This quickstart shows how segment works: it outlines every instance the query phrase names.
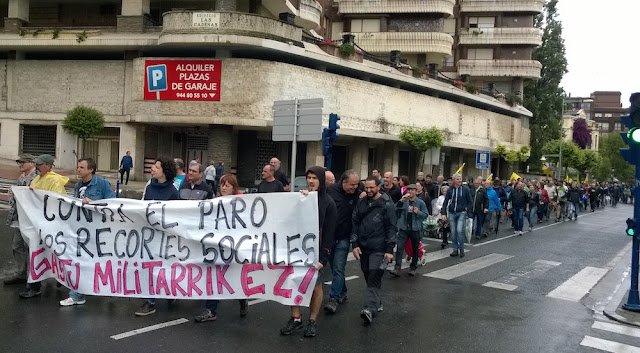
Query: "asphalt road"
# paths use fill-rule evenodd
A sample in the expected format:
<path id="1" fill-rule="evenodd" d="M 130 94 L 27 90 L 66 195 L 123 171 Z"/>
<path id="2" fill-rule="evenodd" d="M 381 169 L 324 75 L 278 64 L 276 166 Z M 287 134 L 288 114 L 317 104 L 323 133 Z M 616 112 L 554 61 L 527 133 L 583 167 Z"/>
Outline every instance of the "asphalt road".
<path id="1" fill-rule="evenodd" d="M 0 285 L 0 352 L 301 352 L 602 352 L 592 347 L 601 340 L 640 347 L 640 338 L 603 329 L 610 322 L 598 313 L 619 284 L 614 266 L 630 248 L 631 239 L 624 235 L 625 220 L 632 212 L 631 205 L 620 206 L 582 215 L 577 222 L 545 222 L 522 236 L 512 236 L 506 224 L 498 236 L 485 239 L 467 248 L 467 255 L 464 259 L 447 257 L 449 250 L 440 251 L 438 242 L 426 241 L 428 263 L 417 270 L 421 276 L 393 278 L 386 274 L 383 280 L 384 312 L 376 317 L 372 325 L 365 325 L 359 316 L 365 284 L 356 260 L 347 263 L 349 298 L 334 315 L 321 313 L 318 319 L 318 335 L 314 338 L 304 338 L 300 330 L 287 337 L 279 335 L 279 329 L 288 319 L 290 309 L 274 302 L 252 302 L 247 318 L 239 318 L 237 301 L 221 302 L 217 321 L 199 324 L 192 319 L 205 308 L 201 301 L 158 302 L 156 314 L 145 317 L 135 317 L 134 312 L 141 304 L 142 300 L 101 297 L 89 297 L 86 305 L 60 308 L 58 301 L 66 298 L 68 289 L 56 287 L 54 280 L 45 280 L 41 296 L 27 300 L 17 297 L 19 286 Z M 0 240 L 6 245 L 0 248 L 0 278 L 8 277 L 13 266 L 10 245 L 11 230 L 3 225 L 0 229 Z M 174 325 L 117 339 L 113 336 L 168 322 Z M 0 220 L 6 219 L 6 210 L 1 210 Z"/>

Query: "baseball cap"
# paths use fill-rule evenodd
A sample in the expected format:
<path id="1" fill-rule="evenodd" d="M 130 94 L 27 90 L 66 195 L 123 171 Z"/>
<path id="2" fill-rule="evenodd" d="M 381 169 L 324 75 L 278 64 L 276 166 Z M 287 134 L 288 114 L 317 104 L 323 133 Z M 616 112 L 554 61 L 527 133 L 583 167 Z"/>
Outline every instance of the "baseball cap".
<path id="1" fill-rule="evenodd" d="M 16 162 L 34 162 L 34 156 L 30 154 L 26 154 L 20 154 L 16 160 Z"/>
<path id="2" fill-rule="evenodd" d="M 43 154 L 38 156 L 34 159 L 34 161 L 36 165 L 45 164 L 53 165 L 54 161 L 54 159 L 51 155 L 47 154 Z"/>
<path id="3" fill-rule="evenodd" d="M 417 188 L 416 184 L 409 184 L 407 187 L 407 189 L 417 189 Z"/>

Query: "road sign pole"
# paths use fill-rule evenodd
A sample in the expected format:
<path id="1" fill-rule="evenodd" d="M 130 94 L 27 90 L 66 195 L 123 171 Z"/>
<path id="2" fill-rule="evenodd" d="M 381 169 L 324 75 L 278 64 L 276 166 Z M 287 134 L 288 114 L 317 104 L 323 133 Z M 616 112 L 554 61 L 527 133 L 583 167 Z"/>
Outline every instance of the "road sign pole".
<path id="1" fill-rule="evenodd" d="M 629 292 L 627 304 L 623 304 L 623 308 L 631 311 L 640 312 L 640 302 L 638 285 L 639 275 L 640 238 L 640 163 L 636 163 L 636 175 L 635 186 L 633 190 L 634 202 L 634 213 L 633 217 L 634 223 L 634 229 L 635 231 L 633 236 L 631 270 L 631 286 Z M 632 150 L 638 147 L 636 146 L 631 146 Z"/>
<path id="2" fill-rule="evenodd" d="M 292 155 L 291 172 L 290 177 L 291 175 L 291 183 L 294 184 L 292 187 L 290 184 L 290 191 L 293 192 L 295 191 L 295 181 L 296 176 L 295 176 L 297 156 L 297 137 L 298 115 L 298 100 L 296 97 L 295 101 L 294 116 L 294 125 L 293 123 L 294 128 L 293 132 L 292 149 Z"/>

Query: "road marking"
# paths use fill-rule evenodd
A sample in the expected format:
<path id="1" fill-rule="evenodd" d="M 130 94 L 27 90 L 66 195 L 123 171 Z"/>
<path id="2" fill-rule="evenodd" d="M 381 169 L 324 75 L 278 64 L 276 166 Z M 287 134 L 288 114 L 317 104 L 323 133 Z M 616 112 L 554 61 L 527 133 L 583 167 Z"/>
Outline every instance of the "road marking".
<path id="1" fill-rule="evenodd" d="M 426 263 L 427 263 L 450 257 L 451 250 L 449 249 L 445 249 L 441 250 L 428 253 L 425 253 L 426 259 Z M 465 254 L 469 253 L 471 251 L 469 250 L 465 250 Z"/>
<path id="2" fill-rule="evenodd" d="M 629 336 L 640 338 L 640 328 L 635 328 L 628 326 L 599 321 L 595 321 L 592 328 L 606 331 Z"/>
<path id="3" fill-rule="evenodd" d="M 581 343 L 582 346 L 598 349 L 604 351 L 615 353 L 640 353 L 640 348 L 616 342 L 597 338 L 589 336 L 585 336 L 585 337 Z"/>
<path id="4" fill-rule="evenodd" d="M 607 269 L 591 267 L 588 266 L 566 281 L 547 295 L 548 297 L 577 302 L 592 289 L 609 270 Z"/>
<path id="5" fill-rule="evenodd" d="M 609 269 L 613 269 L 624 256 L 631 250 L 633 243 L 629 242 L 605 267 L 605 268 Z"/>
<path id="6" fill-rule="evenodd" d="M 499 279 L 485 283 L 483 286 L 512 291 L 518 288 L 518 284 L 522 284 L 530 279 L 538 277 L 545 273 L 554 267 L 558 266 L 562 263 L 552 261 L 542 260 L 536 260 L 536 261 L 526 266 L 516 270 L 505 276 Z"/>
<path id="7" fill-rule="evenodd" d="M 252 300 L 248 302 L 248 305 L 253 305 L 268 301 L 267 299 L 254 299 L 256 300 Z"/>
<path id="8" fill-rule="evenodd" d="M 150 326 L 138 329 L 123 333 L 116 335 L 110 337 L 113 339 L 118 340 L 130 337 L 136 335 L 156 330 L 189 322 L 189 320 L 184 318 L 171 321 Z"/>
<path id="9" fill-rule="evenodd" d="M 359 278 L 359 276 L 354 276 L 356 275 L 352 276 L 345 277 L 345 281 L 347 281 Z M 328 281 L 323 283 L 326 285 L 331 285 L 332 283 L 332 281 Z"/>
<path id="10" fill-rule="evenodd" d="M 514 257 L 510 255 L 496 254 L 490 254 L 485 256 L 439 270 L 423 275 L 429 277 L 450 280 L 498 263 Z"/>

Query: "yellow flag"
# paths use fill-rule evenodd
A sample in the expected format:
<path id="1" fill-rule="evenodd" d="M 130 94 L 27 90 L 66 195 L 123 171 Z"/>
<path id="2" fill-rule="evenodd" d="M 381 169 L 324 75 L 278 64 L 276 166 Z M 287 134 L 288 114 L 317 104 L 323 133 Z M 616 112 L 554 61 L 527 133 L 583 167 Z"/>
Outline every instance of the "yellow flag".
<path id="1" fill-rule="evenodd" d="M 569 180 L 568 173 L 565 177 L 565 181 L 569 182 Z"/>
<path id="2" fill-rule="evenodd" d="M 493 174 L 491 173 L 487 178 L 486 180 L 488 181 L 492 181 L 492 178 Z"/>
<path id="3" fill-rule="evenodd" d="M 456 172 L 458 174 L 462 173 L 462 171 L 466 163 L 463 163 L 458 169 Z"/>
<path id="4" fill-rule="evenodd" d="M 517 180 L 522 178 L 517 174 L 514 172 L 513 172 L 510 178 L 510 180 Z"/>
<path id="5" fill-rule="evenodd" d="M 584 182 L 585 184 L 588 183 L 588 174 L 585 178 Z"/>

